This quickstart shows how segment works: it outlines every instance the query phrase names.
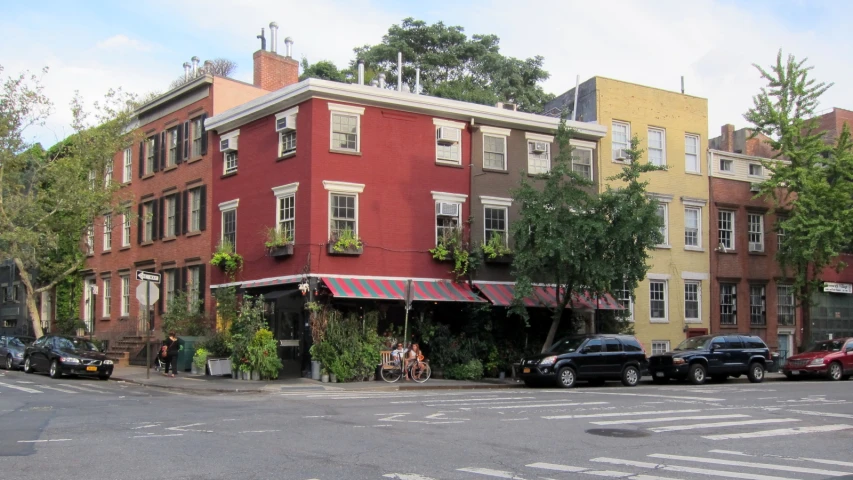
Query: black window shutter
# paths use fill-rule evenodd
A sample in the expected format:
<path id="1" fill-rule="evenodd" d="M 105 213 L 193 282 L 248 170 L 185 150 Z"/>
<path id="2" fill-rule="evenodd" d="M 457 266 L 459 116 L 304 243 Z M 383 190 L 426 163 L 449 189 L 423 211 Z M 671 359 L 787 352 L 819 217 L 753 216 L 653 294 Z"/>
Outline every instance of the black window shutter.
<path id="1" fill-rule="evenodd" d="M 166 197 L 160 199 L 159 210 L 159 239 L 162 239 L 165 235 L 165 217 L 164 213 L 166 201 Z"/>
<path id="2" fill-rule="evenodd" d="M 183 159 L 187 159 L 189 155 L 190 135 L 190 122 L 188 121 L 183 123 Z"/>
<path id="3" fill-rule="evenodd" d="M 150 202 L 152 215 L 152 228 L 151 239 L 156 240 L 159 238 L 158 233 L 160 213 L 158 206 L 159 200 L 155 199 Z"/>
<path id="4" fill-rule="evenodd" d="M 161 296 L 157 303 L 158 314 L 162 315 L 164 312 L 164 300 L 167 292 L 166 292 L 164 287 L 161 292 Z M 165 280 L 164 272 L 165 271 L 161 270 L 158 272 L 161 276 L 161 286 L 165 287 L 167 283 Z"/>
<path id="5" fill-rule="evenodd" d="M 208 135 L 204 127 L 204 122 L 207 117 L 206 113 L 201 116 L 202 131 L 201 142 L 201 155 L 206 155 L 208 146 Z"/>
<path id="6" fill-rule="evenodd" d="M 164 171 L 166 166 L 167 140 L 167 136 L 166 131 L 161 133 L 160 144 L 160 169 Z"/>
<path id="7" fill-rule="evenodd" d="M 200 189 L 200 208 L 199 229 L 203 232 L 206 228 L 206 216 L 207 212 L 206 201 L 206 186 L 202 186 Z"/>
<path id="8" fill-rule="evenodd" d="M 181 272 L 180 279 L 181 280 L 178 289 L 179 290 L 183 292 L 186 292 L 187 290 L 186 286 L 187 282 L 187 267 L 182 267 L 180 271 Z"/>
<path id="9" fill-rule="evenodd" d="M 199 271 L 199 277 L 198 294 L 200 310 L 202 313 L 204 310 L 205 291 L 206 285 L 205 286 L 206 277 L 206 265 L 201 265 L 197 267 Z"/>
<path id="10" fill-rule="evenodd" d="M 181 234 L 184 235 L 187 233 L 188 229 L 187 230 L 190 204 L 189 206 L 188 195 L 189 191 L 185 190 L 183 193 L 183 203 L 182 207 L 180 211 L 181 221 Z"/>
<path id="11" fill-rule="evenodd" d="M 144 169 L 145 163 L 144 159 L 145 153 L 145 144 L 144 140 L 140 142 L 139 149 L 139 157 L 138 161 L 139 165 L 139 178 L 143 177 L 145 173 Z"/>
<path id="12" fill-rule="evenodd" d="M 181 163 L 182 161 L 183 140 L 183 136 L 184 126 L 180 124 L 175 129 L 177 135 L 176 150 L 176 162 L 175 160 L 176 165 Z"/>
<path id="13" fill-rule="evenodd" d="M 153 172 L 157 172 L 159 169 L 159 160 L 160 146 L 161 144 L 159 135 L 155 134 L 153 137 L 153 147 L 154 151 L 153 166 Z"/>
<path id="14" fill-rule="evenodd" d="M 181 230 L 181 223 L 183 215 L 181 209 L 182 204 L 181 199 L 182 195 L 179 191 L 178 193 L 174 194 L 175 210 L 175 225 L 174 232 L 171 233 L 176 236 L 182 233 Z"/>
<path id="15" fill-rule="evenodd" d="M 142 244 L 143 232 L 143 222 L 144 212 L 143 205 L 139 203 L 138 208 L 138 229 L 137 233 L 138 239 L 138 244 Z"/>

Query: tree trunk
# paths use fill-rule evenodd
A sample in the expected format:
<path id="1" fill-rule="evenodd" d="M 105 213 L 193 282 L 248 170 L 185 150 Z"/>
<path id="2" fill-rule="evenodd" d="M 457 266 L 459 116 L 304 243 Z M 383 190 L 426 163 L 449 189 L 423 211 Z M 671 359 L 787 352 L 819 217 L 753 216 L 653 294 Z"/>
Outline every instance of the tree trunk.
<path id="1" fill-rule="evenodd" d="M 44 335 L 41 324 L 40 313 L 38 310 L 36 302 L 34 289 L 28 272 L 23 267 L 23 263 L 18 259 L 14 259 L 21 279 L 21 283 L 24 285 L 26 292 L 26 306 L 31 318 L 33 330 L 35 338 L 39 338 Z"/>
<path id="2" fill-rule="evenodd" d="M 561 321 L 562 313 L 561 311 L 557 310 L 553 315 L 551 327 L 550 328 L 544 344 L 542 348 L 541 353 L 546 353 L 551 346 L 554 340 L 557 331 Z"/>
<path id="3" fill-rule="evenodd" d="M 801 291 L 802 329 L 802 335 L 800 343 L 800 352 L 804 351 L 811 345 L 812 341 L 811 336 L 812 336 L 810 308 L 812 302 L 811 297 L 811 288 L 806 284 Z"/>

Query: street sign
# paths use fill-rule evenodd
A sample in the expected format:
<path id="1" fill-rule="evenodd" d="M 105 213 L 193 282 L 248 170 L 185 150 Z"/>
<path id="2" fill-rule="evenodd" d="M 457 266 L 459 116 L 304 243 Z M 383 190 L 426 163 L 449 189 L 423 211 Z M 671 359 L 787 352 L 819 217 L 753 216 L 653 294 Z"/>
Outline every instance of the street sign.
<path id="1" fill-rule="evenodd" d="M 156 284 L 159 284 L 161 280 L 161 274 L 143 271 L 137 270 L 136 275 L 137 280 L 142 281 L 147 281 L 152 282 Z"/>
<path id="2" fill-rule="evenodd" d="M 139 302 L 143 305 L 152 305 L 158 301 L 160 297 L 159 289 L 157 285 L 149 282 L 140 283 L 136 289 L 136 297 Z M 148 291 L 148 295 L 146 295 L 146 285 L 150 286 L 150 290 Z"/>

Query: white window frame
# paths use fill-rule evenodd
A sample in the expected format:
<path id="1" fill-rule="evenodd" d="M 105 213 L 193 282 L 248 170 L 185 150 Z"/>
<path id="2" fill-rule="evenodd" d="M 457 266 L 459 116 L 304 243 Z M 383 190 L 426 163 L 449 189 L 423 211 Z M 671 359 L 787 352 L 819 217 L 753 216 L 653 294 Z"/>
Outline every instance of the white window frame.
<path id="1" fill-rule="evenodd" d="M 670 340 L 651 340 L 651 355 L 662 354 L 670 351 Z"/>
<path id="2" fill-rule="evenodd" d="M 130 313 L 129 306 L 130 308 L 130 279 L 129 275 L 120 275 L 122 292 L 121 301 L 121 317 L 128 317 Z"/>
<path id="3" fill-rule="evenodd" d="M 110 251 L 112 243 L 112 214 L 107 214 L 102 218 L 104 219 L 103 226 L 103 251 Z"/>
<path id="4" fill-rule="evenodd" d="M 507 139 L 511 133 L 510 129 L 497 128 L 497 127 L 482 126 L 480 129 L 482 135 L 483 151 L 483 169 L 499 171 L 507 171 L 508 165 Z M 502 140 L 503 146 L 503 166 L 499 168 L 492 166 L 487 166 L 486 161 L 487 163 L 486 157 L 489 153 L 497 155 L 501 153 L 495 152 L 490 152 L 486 150 L 486 137 L 489 137 Z"/>
<path id="5" fill-rule="evenodd" d="M 94 228 L 94 224 L 90 223 L 87 227 L 86 238 L 87 255 L 93 255 L 94 253 L 95 233 Z"/>
<path id="6" fill-rule="evenodd" d="M 550 172 L 551 160 L 552 144 L 554 140 L 554 136 L 525 132 L 527 159 L 527 173 L 531 175 L 542 174 Z M 546 152 L 542 154 L 535 154 L 531 152 L 532 148 L 532 144 L 538 142 L 542 142 L 546 143 Z M 544 167 L 534 164 L 534 162 L 539 162 L 543 160 L 546 163 Z"/>
<path id="7" fill-rule="evenodd" d="M 736 217 L 736 212 L 732 210 L 719 209 L 718 212 L 717 225 L 718 236 L 717 238 L 718 244 L 722 245 L 727 251 L 735 251 L 736 242 L 735 241 L 736 223 L 735 225 Z M 730 225 L 730 229 L 723 229 L 721 224 L 723 221 L 723 215 L 729 215 L 728 222 Z M 722 232 L 729 232 L 728 241 L 728 246 L 723 240 Z"/>
<path id="8" fill-rule="evenodd" d="M 177 199 L 177 194 L 168 196 L 165 198 L 166 204 L 164 210 L 166 218 L 164 224 L 165 231 L 163 236 L 167 238 L 176 237 L 179 229 L 178 222 Z"/>
<path id="9" fill-rule="evenodd" d="M 616 300 L 624 307 L 628 309 L 628 315 L 624 318 L 630 322 L 634 322 L 634 297 L 633 292 L 628 290 L 624 282 L 623 283 L 623 287 L 615 292 L 617 296 Z"/>
<path id="10" fill-rule="evenodd" d="M 144 175 L 149 175 L 154 173 L 154 168 L 156 160 L 155 141 L 154 136 L 145 139 L 145 156 Z"/>
<path id="11" fill-rule="evenodd" d="M 456 203 L 458 206 L 458 211 L 459 215 L 455 217 L 447 216 L 442 216 L 448 218 L 456 218 L 456 229 L 461 228 L 461 221 L 463 209 L 463 205 L 467 199 L 467 195 L 443 192 L 432 191 L 431 193 L 434 201 L 434 211 L 433 232 L 435 237 L 434 241 L 437 245 L 440 237 L 439 233 L 439 217 L 438 213 L 439 209 L 439 203 Z M 443 228 L 447 228 L 447 226 L 442 226 Z"/>
<path id="12" fill-rule="evenodd" d="M 749 162 L 747 167 L 748 171 L 747 172 L 749 177 L 756 178 L 763 178 L 763 165 L 757 163 L 753 163 Z M 753 173 L 753 167 L 757 168 L 757 173 Z"/>
<path id="13" fill-rule="evenodd" d="M 685 233 L 684 240 L 685 249 L 692 250 L 702 250 L 702 208 L 694 205 L 685 205 L 684 210 L 684 229 Z M 688 244 L 687 233 L 688 235 L 688 219 L 689 213 L 687 212 L 696 212 L 696 227 L 695 231 L 696 243 L 695 245 Z"/>
<path id="14" fill-rule="evenodd" d="M 760 284 L 749 284 L 749 322 L 750 326 L 755 326 L 762 327 L 767 325 L 767 314 L 766 285 Z M 753 303 L 756 297 L 753 293 L 753 289 L 758 289 L 759 294 L 757 296 L 758 303 Z M 753 321 L 753 316 L 759 316 L 760 324 Z"/>
<path id="15" fill-rule="evenodd" d="M 204 129 L 203 125 L 202 116 L 200 115 L 190 120 L 191 126 L 191 147 L 190 158 L 200 157 L 201 155 L 202 138 Z"/>
<path id="16" fill-rule="evenodd" d="M 224 174 L 226 175 L 238 172 L 238 151 L 236 150 L 224 152 L 224 159 L 223 163 L 224 169 Z"/>
<path id="17" fill-rule="evenodd" d="M 205 268 L 201 265 L 191 265 L 187 267 L 187 291 L 189 299 L 189 305 L 190 307 L 201 299 L 202 292 L 200 292 L 200 274 L 201 268 Z"/>
<path id="18" fill-rule="evenodd" d="M 114 161 L 111 157 L 107 162 L 105 166 L 104 177 L 104 185 L 105 189 L 109 189 L 111 187 L 113 178 L 114 171 L 113 162 Z"/>
<path id="19" fill-rule="evenodd" d="M 297 134 L 296 130 L 290 130 L 288 131 L 283 131 L 279 132 L 279 157 L 294 155 L 296 153 L 297 145 Z M 285 140 L 292 135 L 292 142 Z M 292 146 L 292 148 L 285 150 L 286 146 Z"/>
<path id="20" fill-rule="evenodd" d="M 169 306 L 174 299 L 178 288 L 176 275 L 178 270 L 174 268 L 164 271 L 164 311 L 168 311 Z"/>
<path id="21" fill-rule="evenodd" d="M 483 204 L 483 226 L 484 230 L 483 243 L 488 243 L 490 239 L 489 232 L 499 233 L 502 237 L 504 246 L 508 246 L 508 208 L 504 206 L 500 206 L 492 204 Z M 500 230 L 494 228 L 490 229 L 486 227 L 487 220 L 486 211 L 490 210 L 503 211 L 503 220 L 504 228 Z"/>
<path id="22" fill-rule="evenodd" d="M 102 279 L 102 286 L 103 292 L 102 299 L 102 317 L 109 318 L 111 314 L 111 278 L 107 277 Z"/>
<path id="23" fill-rule="evenodd" d="M 130 219 L 127 214 L 122 214 L 122 247 L 129 247 L 131 243 L 131 228 Z"/>
<path id="24" fill-rule="evenodd" d="M 701 323 L 702 313 L 702 285 L 700 281 L 692 280 L 684 280 L 684 307 L 685 323 Z M 697 314 L 695 317 L 689 317 L 687 313 L 688 309 L 687 305 L 688 301 L 696 301 L 697 306 L 696 310 Z M 695 287 L 695 300 L 688 300 L 688 289 L 694 287 Z"/>
<path id="25" fill-rule="evenodd" d="M 738 287 L 737 283 L 727 282 L 720 282 L 719 287 L 720 296 L 719 303 L 719 316 L 720 325 L 726 325 L 728 326 L 737 325 L 737 293 Z M 727 307 L 731 307 L 731 313 L 727 313 L 724 315 L 731 315 L 732 319 L 732 322 L 724 322 L 723 314 L 723 309 Z M 730 303 L 723 302 L 726 296 L 730 297 Z M 731 287 L 732 291 L 727 291 L 729 287 Z"/>
<path id="26" fill-rule="evenodd" d="M 663 213 L 664 224 L 662 228 L 662 232 L 664 237 L 663 243 L 657 245 L 657 247 L 662 247 L 666 248 L 670 247 L 669 236 L 669 223 L 668 219 L 669 215 L 668 209 L 669 205 L 667 202 L 658 202 L 658 213 L 662 207 Z"/>
<path id="27" fill-rule="evenodd" d="M 153 201 L 149 201 L 143 204 L 143 218 L 142 224 L 143 230 L 142 239 L 143 243 L 152 242 L 154 241 L 153 233 L 154 221 Z"/>
<path id="28" fill-rule="evenodd" d="M 589 177 L 583 176 L 592 182 L 594 180 L 593 155 L 593 149 L 584 147 L 578 147 L 574 146 L 572 152 L 572 169 L 575 173 L 579 173 L 576 169 L 576 165 L 589 168 Z M 577 158 L 579 158 L 575 156 L 575 152 L 584 152 L 588 153 L 589 157 L 589 163 L 587 164 L 578 163 Z"/>
<path id="29" fill-rule="evenodd" d="M 647 136 L 648 153 L 649 163 L 658 166 L 667 166 L 666 149 L 666 132 L 664 129 L 656 127 L 648 127 Z M 660 141 L 661 143 L 659 147 L 652 147 L 652 134 L 654 133 L 660 135 Z M 653 162 L 652 155 L 652 150 L 660 151 L 660 163 Z"/>
<path id="30" fill-rule="evenodd" d="M 132 149 L 127 147 L 124 151 L 123 166 L 123 183 L 130 183 L 132 179 Z"/>
<path id="31" fill-rule="evenodd" d="M 354 206 L 355 212 L 354 225 L 355 223 L 354 233 L 358 238 L 358 229 L 360 224 L 359 217 L 359 204 L 360 194 L 363 192 L 365 185 L 345 182 L 323 180 L 324 188 L 328 191 L 327 202 L 327 238 L 331 239 L 332 225 L 333 216 L 332 215 L 332 195 L 355 196 Z"/>
<path id="32" fill-rule="evenodd" d="M 655 276 L 649 275 L 649 313 L 650 323 L 668 323 L 668 279 Z M 654 309 L 652 305 L 654 301 L 662 301 L 664 302 L 664 317 L 654 317 L 652 313 Z M 653 285 L 656 284 L 663 285 L 663 291 L 662 289 L 663 299 L 653 299 Z"/>
<path id="33" fill-rule="evenodd" d="M 765 252 L 764 231 L 764 215 L 757 213 L 747 213 L 748 239 L 748 252 Z M 759 221 L 754 222 L 755 218 Z"/>
<path id="34" fill-rule="evenodd" d="M 612 121 L 611 136 L 611 158 L 614 163 L 625 163 L 629 160 L 622 161 L 616 160 L 614 152 L 621 149 L 631 149 L 631 127 L 630 123 L 621 121 L 614 120 Z M 625 142 L 618 142 L 613 134 L 617 131 L 617 127 L 625 127 Z"/>
<path id="35" fill-rule="evenodd" d="M 166 153 L 167 158 L 166 161 L 166 166 L 169 167 L 176 166 L 178 158 L 180 158 L 180 151 L 182 146 L 177 143 L 178 135 L 178 130 L 183 127 L 180 125 L 167 130 L 167 135 L 168 147 Z"/>
<path id="36" fill-rule="evenodd" d="M 191 188 L 189 192 L 189 205 L 183 206 L 189 211 L 188 231 L 192 233 L 200 231 L 201 209 L 201 187 Z"/>
<path id="37" fill-rule="evenodd" d="M 296 208 L 295 197 L 299 184 L 297 182 L 292 183 L 272 188 L 273 193 L 276 199 L 275 210 L 275 221 L 276 229 L 282 233 L 282 226 L 288 223 L 292 225 L 288 235 L 295 243 Z M 288 200 L 292 202 L 293 208 L 293 213 L 292 217 L 286 217 L 287 206 L 285 204 Z"/>
<path id="38" fill-rule="evenodd" d="M 789 284 L 777 284 L 777 324 L 780 326 L 793 326 L 796 322 L 796 301 L 793 286 Z M 783 318 L 790 318 L 790 321 L 783 323 Z M 784 303 L 781 301 L 785 299 Z"/>
<path id="39" fill-rule="evenodd" d="M 726 173 L 734 173 L 734 162 L 732 159 L 724 158 L 720 158 L 719 161 L 718 168 L 719 172 Z M 723 168 L 725 164 L 730 168 Z"/>
<path id="40" fill-rule="evenodd" d="M 701 137 L 695 134 L 685 133 L 685 172 L 690 173 L 701 174 L 701 166 L 700 141 Z M 694 142 L 695 153 L 691 153 L 689 148 L 691 141 Z M 692 168 L 691 157 L 693 158 L 692 162 L 696 169 Z"/>
<path id="41" fill-rule="evenodd" d="M 330 112 L 330 124 L 329 128 L 330 134 L 330 150 L 334 151 L 360 153 L 361 151 L 360 147 L 361 135 L 360 129 L 361 123 L 361 118 L 364 113 L 365 108 L 347 105 L 328 103 L 328 108 Z M 355 117 L 356 121 L 356 149 L 344 148 L 335 145 L 334 140 L 334 117 L 337 115 Z"/>
<path id="42" fill-rule="evenodd" d="M 232 242 L 231 240 L 231 245 L 236 253 L 237 247 L 237 233 L 238 229 L 237 220 L 237 210 L 239 203 L 239 199 L 235 199 L 227 202 L 223 202 L 219 204 L 221 215 L 220 244 L 224 244 L 226 237 L 226 214 L 233 212 L 234 216 L 234 237 Z"/>
<path id="43" fill-rule="evenodd" d="M 457 165 L 462 165 L 463 149 L 463 132 L 465 132 L 466 124 L 462 122 L 457 122 L 441 119 L 433 118 L 435 142 L 435 161 L 440 164 Z M 440 149 L 450 147 L 440 144 L 438 140 L 438 133 L 440 128 L 450 128 L 459 130 L 459 139 L 458 143 L 452 145 L 451 152 L 455 152 L 455 158 L 443 158 L 439 156 Z"/>

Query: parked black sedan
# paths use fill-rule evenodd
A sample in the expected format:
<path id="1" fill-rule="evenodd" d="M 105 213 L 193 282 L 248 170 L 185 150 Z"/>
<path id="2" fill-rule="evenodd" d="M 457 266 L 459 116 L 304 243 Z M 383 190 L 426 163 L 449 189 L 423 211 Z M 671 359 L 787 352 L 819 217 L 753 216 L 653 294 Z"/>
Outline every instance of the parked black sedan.
<path id="1" fill-rule="evenodd" d="M 63 374 L 96 376 L 103 380 L 107 380 L 113 372 L 113 362 L 107 358 L 105 354 L 99 351 L 95 345 L 86 338 L 54 335 L 45 335 L 34 342 L 27 347 L 24 356 L 24 371 L 28 373 L 39 372 L 47 372 L 53 378 L 60 378 Z"/>
<path id="2" fill-rule="evenodd" d="M 19 369 L 23 363 L 23 358 L 26 345 L 34 341 L 33 337 L 13 335 L 0 336 L 0 360 L 2 360 L 2 365 L 8 370 Z"/>

